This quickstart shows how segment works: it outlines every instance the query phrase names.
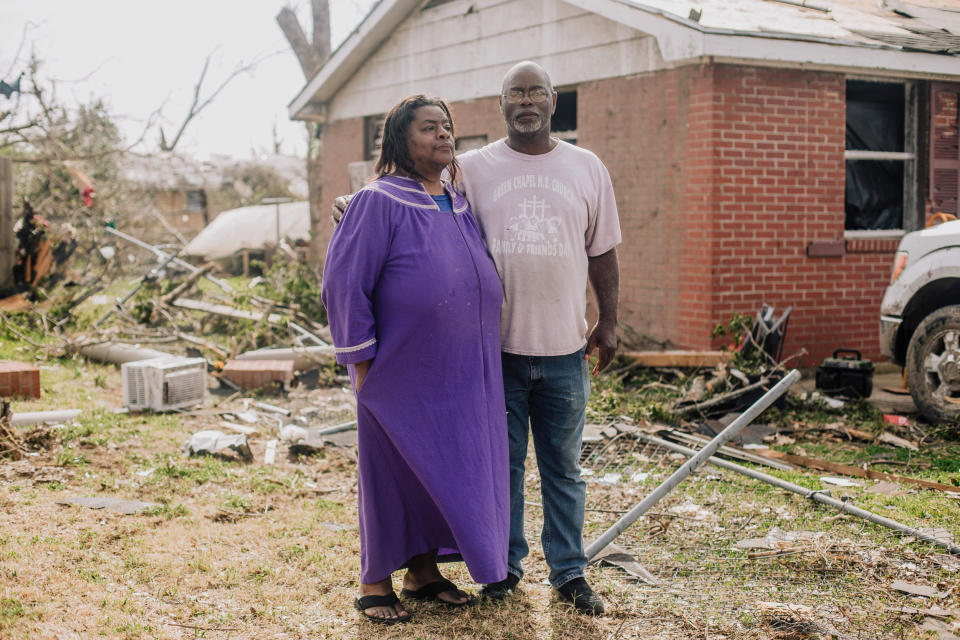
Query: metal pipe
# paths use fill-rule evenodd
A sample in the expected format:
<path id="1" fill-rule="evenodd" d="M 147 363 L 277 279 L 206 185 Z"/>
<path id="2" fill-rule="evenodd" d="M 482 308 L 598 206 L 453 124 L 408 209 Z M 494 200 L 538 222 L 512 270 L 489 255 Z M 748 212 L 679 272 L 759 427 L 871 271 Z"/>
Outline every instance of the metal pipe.
<path id="1" fill-rule="evenodd" d="M 825 491 L 814 491 L 761 472 L 718 458 L 711 457 L 707 460 L 712 464 L 773 485 L 825 505 L 834 507 L 842 512 L 859 517 L 879 525 L 910 535 L 946 549 L 951 553 L 960 554 L 960 546 L 936 538 L 923 532 L 832 497 Z M 669 441 L 642 433 L 637 433 L 636 436 L 643 441 L 689 456 L 698 455 L 697 451 Z"/>
<path id="2" fill-rule="evenodd" d="M 621 533 L 701 465 L 723 445 L 758 416 L 790 388 L 801 376 L 798 370 L 791 370 L 788 374 L 722 431 L 699 452 L 684 464 L 642 501 L 616 522 L 613 526 L 587 547 L 586 553 L 589 562 Z"/>
<path id="3" fill-rule="evenodd" d="M 92 360 L 107 363 L 117 364 L 161 357 L 171 357 L 172 354 L 147 348 L 121 343 L 104 342 L 80 347 L 77 351 L 85 357 Z"/>
<path id="4" fill-rule="evenodd" d="M 161 259 L 167 258 L 171 255 L 162 250 L 114 228 L 110 227 L 105 227 L 105 231 L 153 253 Z M 204 274 L 204 277 L 216 284 L 227 293 L 234 293 L 232 287 L 227 283 L 208 274 Z M 194 273 L 200 270 L 195 266 L 179 258 L 173 257 L 172 262 Z"/>
<path id="5" fill-rule="evenodd" d="M 353 420 L 348 422 L 316 430 L 311 434 L 316 436 L 329 435 L 355 429 L 357 424 L 357 420 Z"/>
<path id="6" fill-rule="evenodd" d="M 69 421 L 74 419 L 80 415 L 81 410 L 77 409 L 70 410 L 61 410 L 34 412 L 24 412 L 11 414 L 11 426 L 17 426 L 31 425 L 43 423 L 60 423 Z"/>

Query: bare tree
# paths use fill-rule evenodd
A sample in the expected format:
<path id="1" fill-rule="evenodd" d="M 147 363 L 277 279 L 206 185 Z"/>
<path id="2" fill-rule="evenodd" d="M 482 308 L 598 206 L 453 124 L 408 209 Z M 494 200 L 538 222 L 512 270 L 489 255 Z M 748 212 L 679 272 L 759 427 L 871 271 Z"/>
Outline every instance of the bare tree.
<path id="1" fill-rule="evenodd" d="M 206 57 L 199 77 L 194 87 L 193 98 L 187 113 L 176 132 L 172 140 L 168 141 L 162 127 L 159 128 L 160 134 L 159 146 L 161 151 L 172 151 L 180 141 L 187 127 L 205 108 L 209 106 L 224 89 L 238 76 L 242 73 L 251 71 L 264 59 L 270 55 L 255 60 L 248 64 L 239 64 L 214 90 L 201 100 L 201 93 L 214 51 Z"/>
<path id="2" fill-rule="evenodd" d="M 308 41 L 292 8 L 284 7 L 276 17 L 278 23 L 296 56 L 306 79 L 309 80 L 318 73 L 330 56 L 329 4 L 328 0 L 311 0 L 313 29 L 312 42 Z M 323 168 L 321 156 L 323 139 L 322 134 L 322 125 L 318 123 L 306 123 L 308 142 L 307 171 L 310 208 L 311 240 L 311 257 L 312 265 L 315 269 L 319 269 L 321 248 L 319 244 L 321 226 L 329 223 L 322 189 Z"/>

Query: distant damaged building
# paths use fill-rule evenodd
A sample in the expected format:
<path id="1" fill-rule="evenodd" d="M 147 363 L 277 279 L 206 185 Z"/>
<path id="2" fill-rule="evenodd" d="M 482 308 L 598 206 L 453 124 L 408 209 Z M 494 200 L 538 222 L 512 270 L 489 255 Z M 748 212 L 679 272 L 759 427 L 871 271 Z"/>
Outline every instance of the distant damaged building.
<path id="1" fill-rule="evenodd" d="M 958 214 L 960 55 L 960 6 L 946 0 L 927 0 L 924 6 L 890 0 L 703 0 L 696 2 L 666 0 L 382 0 L 291 102 L 291 118 L 322 123 L 325 199 L 354 190 L 370 170 L 384 113 L 405 94 L 428 91 L 452 102 L 460 149 L 481 145 L 505 135 L 497 103 L 502 75 L 514 62 L 535 59 L 549 69 L 560 95 L 553 123 L 555 135 L 590 149 L 606 162 L 615 183 L 624 235 L 621 257 L 621 320 L 641 333 L 686 348 L 709 348 L 712 329 L 736 312 L 753 313 L 764 302 L 793 308 L 785 353 L 806 348 L 808 362 L 818 361 L 838 347 L 858 348 L 868 357 L 879 358 L 877 312 L 898 241 L 904 232 L 922 227 L 935 212 Z"/>

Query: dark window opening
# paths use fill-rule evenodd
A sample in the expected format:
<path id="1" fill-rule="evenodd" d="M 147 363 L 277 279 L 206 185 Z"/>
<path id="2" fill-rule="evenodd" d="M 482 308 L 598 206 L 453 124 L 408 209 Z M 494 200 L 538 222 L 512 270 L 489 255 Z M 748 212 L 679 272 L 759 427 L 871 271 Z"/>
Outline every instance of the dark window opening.
<path id="1" fill-rule="evenodd" d="M 551 131 L 560 138 L 572 143 L 576 144 L 577 118 L 577 93 L 574 89 L 573 91 L 562 91 L 558 93 L 556 108 L 551 120 Z"/>
<path id="2" fill-rule="evenodd" d="M 481 148 L 487 144 L 488 138 L 486 135 L 478 135 L 476 136 L 465 136 L 456 138 L 456 151 L 460 152 L 464 152 L 469 150 Z"/>
<path id="3" fill-rule="evenodd" d="M 905 162 L 913 160 L 905 156 L 906 94 L 904 84 L 848 80 L 846 92 L 846 175 L 845 230 L 896 230 L 904 228 L 904 186 Z M 904 157 L 884 157 L 884 154 L 898 154 Z"/>
<path id="4" fill-rule="evenodd" d="M 207 198 L 204 190 L 188 190 L 186 193 L 186 211 L 204 211 L 207 207 Z"/>

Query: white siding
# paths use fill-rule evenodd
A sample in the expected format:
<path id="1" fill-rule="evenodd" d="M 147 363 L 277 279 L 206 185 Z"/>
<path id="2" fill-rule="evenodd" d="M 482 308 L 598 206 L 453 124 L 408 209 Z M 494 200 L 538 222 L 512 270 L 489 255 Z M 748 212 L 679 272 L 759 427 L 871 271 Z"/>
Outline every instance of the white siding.
<path id="1" fill-rule="evenodd" d="M 328 118 L 332 120 L 383 113 L 404 96 L 413 93 L 432 93 L 452 102 L 499 94 L 502 76 L 511 65 L 522 60 L 531 59 L 545 65 L 557 87 L 591 80 L 639 73 L 654 69 L 660 60 L 655 40 L 633 29 L 558 0 L 458 0 L 424 11 L 416 10 L 337 92 L 329 105 Z"/>

